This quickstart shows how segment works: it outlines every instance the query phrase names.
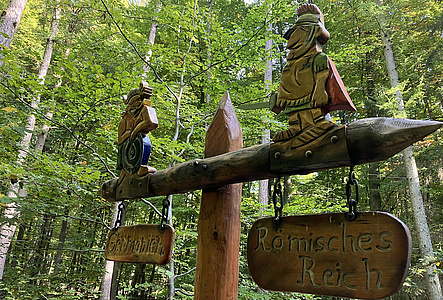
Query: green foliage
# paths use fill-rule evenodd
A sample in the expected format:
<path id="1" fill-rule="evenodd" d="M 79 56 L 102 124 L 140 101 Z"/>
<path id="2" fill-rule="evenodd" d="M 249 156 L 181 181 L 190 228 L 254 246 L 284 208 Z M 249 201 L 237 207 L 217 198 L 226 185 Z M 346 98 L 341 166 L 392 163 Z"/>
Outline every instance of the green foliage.
<path id="1" fill-rule="evenodd" d="M 29 1 L 11 48 L 3 52 L 5 64 L 0 69 L 0 210 L 17 205 L 21 214 L 9 219 L 2 212 L 0 223 L 17 224 L 17 231 L 9 251 L 0 296 L 6 299 L 97 299 L 104 270 L 103 249 L 115 206 L 102 200 L 97 193 L 100 184 L 116 175 L 117 127 L 124 106 L 122 98 L 144 78 L 154 90 L 152 104 L 159 118 L 159 128 L 150 133 L 153 146 L 150 164 L 161 170 L 175 163 L 203 157 L 204 137 L 220 99 L 228 89 L 235 108 L 240 104 L 268 100 L 263 78 L 264 69 L 270 54 L 273 61 L 273 92 L 277 89 L 285 54 L 283 33 L 293 25 L 296 8 L 292 1 L 213 1 L 210 10 L 207 1 L 128 2 L 116 0 L 102 1 Z M 390 89 L 386 73 L 377 15 L 384 12 L 371 1 L 335 1 L 314 1 L 323 11 L 331 37 L 324 50 L 334 61 L 357 108 L 357 113 L 334 112 L 331 117 L 339 125 L 364 117 L 397 115 L 396 90 Z M 440 1 L 389 1 L 389 25 L 405 103 L 409 118 L 442 120 L 443 36 L 442 9 Z M 173 274 L 169 268 L 126 264 L 120 266 L 118 277 L 118 299 L 166 299 L 168 292 L 168 280 L 171 275 L 185 274 L 176 278 L 176 299 L 192 299 L 195 272 L 198 217 L 201 191 L 174 196 L 172 222 L 176 232 Z M 343 211 L 346 203 L 344 178 L 348 177 L 348 169 L 334 169 L 304 176 L 291 176 L 292 192 L 283 212 L 288 215 Z M 414 224 L 401 157 L 398 155 L 379 164 L 378 175 L 366 165 L 355 169 L 360 187 L 359 210 L 368 210 L 371 203 L 371 186 L 379 175 L 382 209 L 400 217 L 413 230 Z M 443 171 L 441 133 L 437 133 L 414 146 L 435 249 L 442 249 Z M 245 248 L 248 230 L 258 218 L 273 215 L 273 207 L 257 205 L 258 183 L 243 183 L 239 299 L 326 299 L 325 297 L 261 291 L 252 280 L 247 267 Z M 246 111 L 236 110 L 242 128 L 245 148 L 260 143 L 264 129 L 270 129 L 272 134 L 286 127 L 287 121 L 284 115 L 275 116 L 266 110 Z M 422 260 L 414 252 L 413 265 L 402 293 L 420 297 L 425 290 L 421 282 L 424 267 L 435 261 L 441 274 L 441 250 L 437 250 L 434 259 Z M 43 85 L 37 75 L 49 33 L 55 5 L 61 5 L 62 15 L 49 71 Z M 132 200 L 127 203 L 126 224 L 159 223 L 161 218 L 145 201 Z M 29 116 L 35 116 L 36 123 L 29 148 L 22 145 Z M 33 150 L 44 124 L 51 126 L 43 151 Z M 154 16 L 157 23 L 157 34 L 154 44 L 146 43 Z M 9 195 L 12 183 L 27 190 L 27 196 Z M 142 74 L 148 50 L 152 50 L 147 77 Z M 148 199 L 161 212 L 163 197 Z M 274 41 L 272 52 L 267 54 L 264 45 L 267 38 Z M 37 108 L 31 108 L 31 100 L 40 99 Z M 19 150 L 25 150 L 26 158 L 18 160 Z M 270 23 L 273 31 L 266 32 Z M 44 117 L 50 111 L 53 117 Z"/>

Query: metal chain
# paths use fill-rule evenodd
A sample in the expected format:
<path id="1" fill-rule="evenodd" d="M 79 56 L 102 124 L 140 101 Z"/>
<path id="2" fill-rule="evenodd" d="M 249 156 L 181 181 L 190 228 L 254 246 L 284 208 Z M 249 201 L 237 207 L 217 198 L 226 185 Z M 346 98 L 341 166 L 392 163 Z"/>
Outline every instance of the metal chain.
<path id="1" fill-rule="evenodd" d="M 346 191 L 347 203 L 349 210 L 346 214 L 346 218 L 350 221 L 352 221 L 356 219 L 357 213 L 357 206 L 359 199 L 359 187 L 358 182 L 356 179 L 355 174 L 353 170 L 353 167 L 350 168 L 349 177 L 346 186 Z M 356 187 L 355 188 L 355 199 L 351 198 L 352 194 L 352 186 Z"/>
<path id="2" fill-rule="evenodd" d="M 117 216 L 114 224 L 114 228 L 113 229 L 115 230 L 122 225 L 123 217 L 125 209 L 125 205 L 123 201 L 118 205 L 118 207 Z"/>
<path id="3" fill-rule="evenodd" d="M 275 214 L 274 220 L 273 218 L 274 223 L 277 223 L 281 221 L 283 205 L 283 198 L 282 187 L 280 181 L 280 176 L 276 181 L 274 185 L 274 188 L 272 198 Z M 278 203 L 278 197 L 280 200 L 280 206 Z"/>
<path id="4" fill-rule="evenodd" d="M 160 227 L 162 231 L 165 227 L 165 223 L 167 223 L 168 218 L 168 214 L 170 203 L 168 200 L 168 195 L 163 201 L 162 214 Z"/>

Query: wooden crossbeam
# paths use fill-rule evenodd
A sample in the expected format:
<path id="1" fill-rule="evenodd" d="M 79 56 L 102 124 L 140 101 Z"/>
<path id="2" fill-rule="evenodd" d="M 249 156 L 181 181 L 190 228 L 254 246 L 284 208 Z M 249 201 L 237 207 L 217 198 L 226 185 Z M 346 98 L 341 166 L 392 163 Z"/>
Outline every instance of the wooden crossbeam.
<path id="1" fill-rule="evenodd" d="M 443 122 L 385 118 L 370 118 L 356 121 L 346 126 L 336 127 L 314 141 L 297 148 L 292 147 L 293 140 L 254 146 L 223 154 L 185 162 L 168 169 L 160 170 L 154 173 L 140 177 L 136 174 L 126 174 L 124 178 L 116 178 L 104 183 L 100 192 L 102 197 L 110 201 L 174 194 L 187 192 L 200 189 L 206 189 L 233 183 L 245 182 L 277 177 L 286 175 L 305 174 L 325 169 L 357 165 L 386 159 L 392 156 L 441 127 Z"/>

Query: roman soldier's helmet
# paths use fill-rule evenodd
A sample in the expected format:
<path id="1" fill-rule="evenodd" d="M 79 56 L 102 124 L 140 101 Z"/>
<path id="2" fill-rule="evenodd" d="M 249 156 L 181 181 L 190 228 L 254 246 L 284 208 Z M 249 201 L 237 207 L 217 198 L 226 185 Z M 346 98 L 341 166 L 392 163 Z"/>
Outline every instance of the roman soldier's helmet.
<path id="1" fill-rule="evenodd" d="M 324 16 L 318 7 L 314 4 L 306 3 L 302 5 L 297 9 L 297 14 L 298 18 L 295 25 L 298 26 L 319 26 L 321 30 L 320 31 L 317 37 L 318 41 L 322 44 L 324 44 L 328 41 L 330 37 L 329 33 L 324 26 Z M 292 32 L 290 29 L 285 35 L 285 38 L 289 39 L 289 37 Z"/>

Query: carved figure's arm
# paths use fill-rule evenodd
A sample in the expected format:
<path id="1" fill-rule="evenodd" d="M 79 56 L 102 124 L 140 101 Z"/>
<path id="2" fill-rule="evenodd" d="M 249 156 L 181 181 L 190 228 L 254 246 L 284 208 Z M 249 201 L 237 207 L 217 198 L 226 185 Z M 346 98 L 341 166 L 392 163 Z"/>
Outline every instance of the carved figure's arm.
<path id="1" fill-rule="evenodd" d="M 326 83 L 329 76 L 328 59 L 327 55 L 323 53 L 319 53 L 314 59 L 313 67 L 313 71 L 315 84 L 311 102 L 311 107 L 322 107 L 326 106 L 329 102 L 329 97 L 326 90 Z"/>
<path id="2" fill-rule="evenodd" d="M 155 129 L 158 127 L 158 122 L 157 117 L 155 111 L 152 107 L 144 105 L 141 111 L 139 116 L 136 121 L 136 125 L 134 129 L 131 134 L 131 138 L 134 138 L 137 134 L 139 132 L 143 132 L 141 133 L 146 134 Z"/>
<path id="3" fill-rule="evenodd" d="M 118 145 L 122 144 L 131 134 L 131 130 L 127 128 L 127 124 L 125 116 L 124 118 L 123 116 L 119 123 L 118 128 Z"/>

